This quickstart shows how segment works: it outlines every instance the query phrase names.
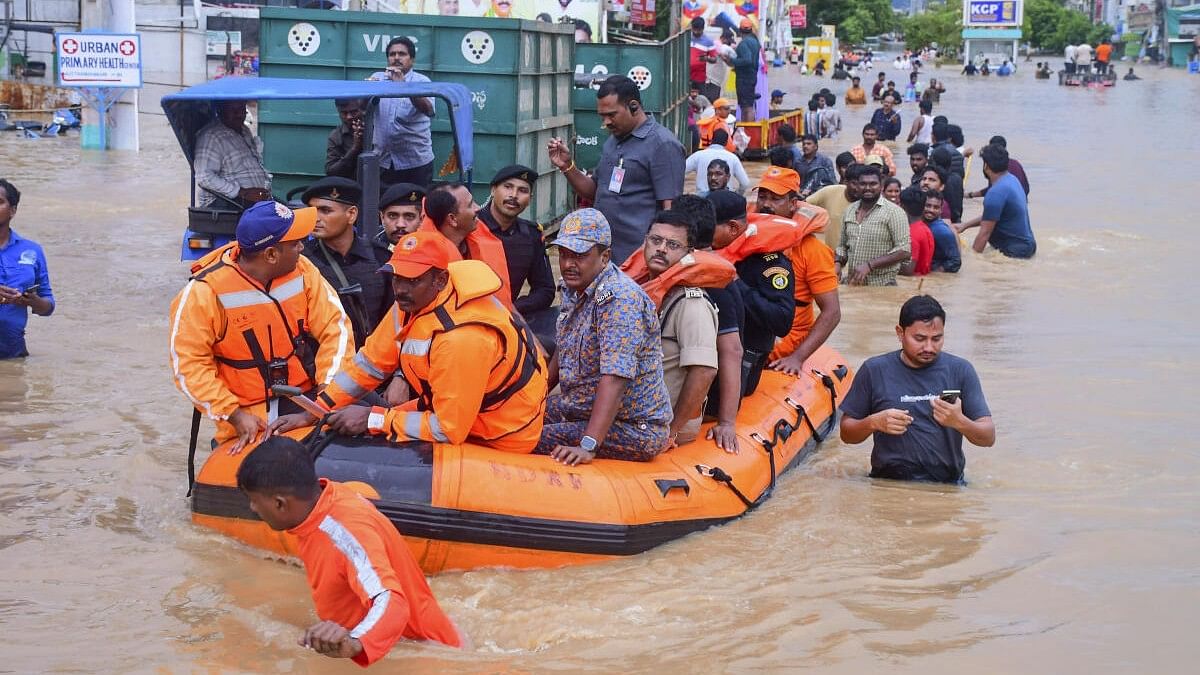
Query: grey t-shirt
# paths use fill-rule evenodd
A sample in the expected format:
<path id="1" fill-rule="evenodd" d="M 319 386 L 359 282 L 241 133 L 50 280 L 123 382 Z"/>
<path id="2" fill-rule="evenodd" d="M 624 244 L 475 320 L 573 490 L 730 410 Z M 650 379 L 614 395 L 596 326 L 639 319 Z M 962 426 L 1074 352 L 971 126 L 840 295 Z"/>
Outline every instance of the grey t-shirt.
<path id="1" fill-rule="evenodd" d="M 960 390 L 963 414 L 973 421 L 990 414 L 978 377 L 972 365 L 965 359 L 943 352 L 932 365 L 919 369 L 906 366 L 898 350 L 868 359 L 857 373 L 850 389 L 840 407 L 843 413 L 855 419 L 862 419 L 877 412 L 892 408 L 906 410 L 914 419 L 904 434 L 896 436 L 879 432 L 873 433 L 872 477 L 949 482 L 961 482 L 965 465 L 961 433 L 937 424 L 932 415 L 932 400 L 945 390 Z"/>
<path id="2" fill-rule="evenodd" d="M 641 246 L 660 202 L 671 199 L 683 193 L 685 161 L 683 146 L 672 133 L 651 118 L 621 140 L 611 135 L 605 142 L 595 174 L 596 189 L 595 208 L 603 213 L 610 225 L 612 237 L 612 260 L 619 265 Z M 619 168 L 623 171 L 623 180 L 614 181 L 614 171 Z"/>

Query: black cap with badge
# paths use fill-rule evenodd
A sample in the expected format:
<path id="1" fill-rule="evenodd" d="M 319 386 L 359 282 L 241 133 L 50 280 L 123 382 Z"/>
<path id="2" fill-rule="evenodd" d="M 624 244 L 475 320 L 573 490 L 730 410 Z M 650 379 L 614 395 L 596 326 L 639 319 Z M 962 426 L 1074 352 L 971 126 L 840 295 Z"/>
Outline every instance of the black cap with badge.
<path id="1" fill-rule="evenodd" d="M 310 185 L 302 194 L 301 199 L 306 204 L 313 199 L 325 199 L 351 205 L 359 205 L 363 191 L 356 181 L 344 177 L 334 176 L 327 176 Z"/>
<path id="2" fill-rule="evenodd" d="M 531 168 L 521 165 L 510 165 L 499 170 L 490 183 L 491 186 L 495 186 L 514 177 L 527 183 L 532 190 L 537 177 L 536 172 Z"/>
<path id="3" fill-rule="evenodd" d="M 380 212 L 393 205 L 408 206 L 420 206 L 426 194 L 425 189 L 416 184 L 408 183 L 398 183 L 389 187 L 382 195 L 379 204 Z"/>

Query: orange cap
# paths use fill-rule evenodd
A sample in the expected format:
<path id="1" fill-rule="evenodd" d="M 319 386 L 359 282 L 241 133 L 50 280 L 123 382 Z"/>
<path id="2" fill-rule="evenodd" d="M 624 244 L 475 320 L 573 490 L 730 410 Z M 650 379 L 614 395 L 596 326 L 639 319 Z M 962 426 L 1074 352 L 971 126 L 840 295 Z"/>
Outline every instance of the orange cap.
<path id="1" fill-rule="evenodd" d="M 732 102 L 726 98 L 722 97 L 717 99 L 713 102 L 713 108 L 719 108 L 725 106 L 733 106 Z"/>
<path id="2" fill-rule="evenodd" d="M 747 17 L 743 17 L 738 25 L 742 29 L 753 29 L 753 23 L 751 19 Z"/>
<path id="3" fill-rule="evenodd" d="M 379 271 L 411 279 L 420 276 L 432 268 L 445 270 L 453 259 L 450 249 L 451 244 L 444 236 L 437 232 L 418 231 L 401 238 L 396 244 L 391 258 Z"/>
<path id="4" fill-rule="evenodd" d="M 761 189 L 766 189 L 773 193 L 781 196 L 793 192 L 799 192 L 800 186 L 800 178 L 798 173 L 792 169 L 783 167 L 771 166 L 763 175 L 758 186 Z"/>

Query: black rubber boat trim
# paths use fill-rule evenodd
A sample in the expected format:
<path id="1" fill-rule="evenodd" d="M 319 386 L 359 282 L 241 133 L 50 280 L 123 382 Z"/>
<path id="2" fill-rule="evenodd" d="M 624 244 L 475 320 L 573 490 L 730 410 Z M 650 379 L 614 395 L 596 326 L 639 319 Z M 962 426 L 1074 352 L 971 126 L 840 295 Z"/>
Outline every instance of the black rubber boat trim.
<path id="1" fill-rule="evenodd" d="M 544 519 L 450 509 L 411 503 L 374 501 L 377 507 L 403 535 L 434 540 L 499 546 L 511 548 L 616 556 L 635 555 L 695 532 L 740 518 L 742 514 L 733 516 L 642 524 L 622 525 Z M 201 515 L 254 521 L 261 520 L 252 511 L 244 494 L 237 488 L 196 483 L 192 499 L 192 512 Z M 811 437 L 787 466 L 783 473 L 795 466 L 817 446 Z M 828 430 L 833 428 L 837 418 L 835 414 L 823 425 Z"/>

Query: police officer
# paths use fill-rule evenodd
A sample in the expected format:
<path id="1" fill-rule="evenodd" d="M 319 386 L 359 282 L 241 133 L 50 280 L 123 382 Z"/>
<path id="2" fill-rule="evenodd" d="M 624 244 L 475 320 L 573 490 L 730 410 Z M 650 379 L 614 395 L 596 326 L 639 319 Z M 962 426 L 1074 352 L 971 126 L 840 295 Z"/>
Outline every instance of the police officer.
<path id="1" fill-rule="evenodd" d="M 425 189 L 413 183 L 398 183 L 388 188 L 383 194 L 379 203 L 381 230 L 372 237 L 372 242 L 388 251 L 389 256 L 396 242 L 405 235 L 417 231 L 424 215 L 423 204 L 426 193 Z"/>
<path id="2" fill-rule="evenodd" d="M 516 295 L 529 280 L 530 289 L 527 294 L 514 300 L 515 307 L 527 319 L 549 308 L 554 299 L 556 287 L 543 240 L 541 225 L 518 216 L 529 206 L 537 174 L 530 168 L 520 165 L 511 165 L 500 170 L 491 181 L 491 196 L 487 204 L 477 212 L 477 216 L 502 243 L 505 252 L 511 288 Z"/>
<path id="3" fill-rule="evenodd" d="M 743 397 L 753 393 L 777 338 L 787 335 L 792 325 L 795 307 L 793 267 L 785 251 L 797 242 L 799 229 L 793 225 L 776 225 L 766 218 L 758 220 L 753 238 L 747 236 L 747 206 L 745 198 L 727 189 L 709 192 L 707 198 L 713 205 L 717 223 L 714 230 L 713 247 L 724 257 L 734 263 L 738 273 L 738 285 L 745 309 L 745 320 L 742 331 L 743 353 Z"/>
<path id="4" fill-rule="evenodd" d="M 314 183 L 303 193 L 302 199 L 307 205 L 316 209 L 317 215 L 312 238 L 305 243 L 304 253 L 337 292 L 353 326 L 356 348 L 360 347 L 389 309 L 393 299 L 389 281 L 376 270 L 389 259 L 389 252 L 357 235 L 354 229 L 362 192 L 356 181 L 343 177 L 329 176 Z"/>

